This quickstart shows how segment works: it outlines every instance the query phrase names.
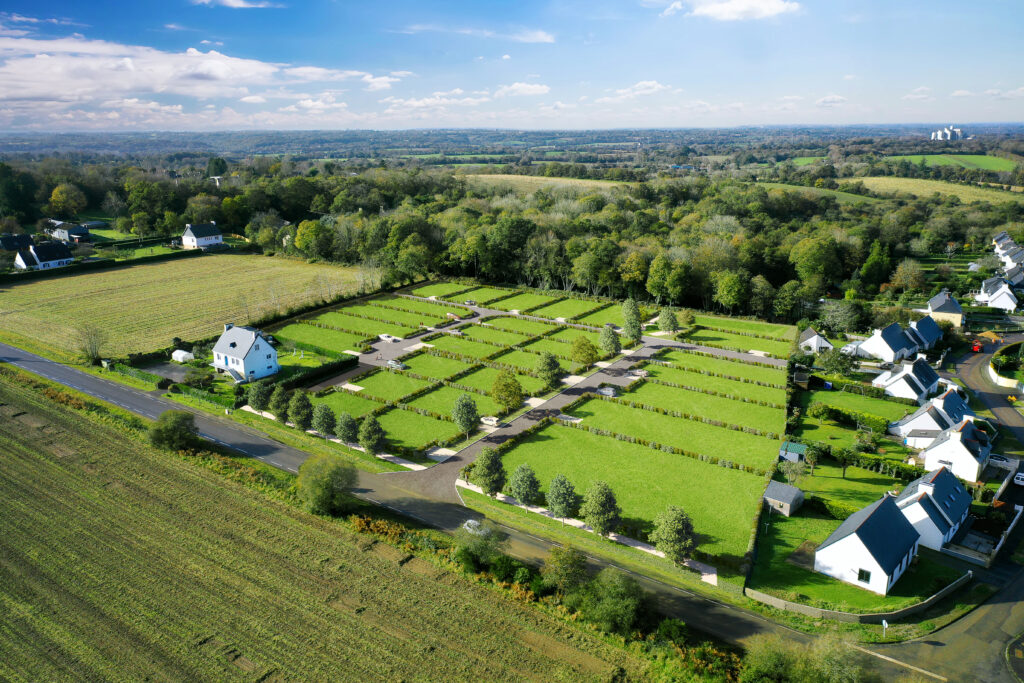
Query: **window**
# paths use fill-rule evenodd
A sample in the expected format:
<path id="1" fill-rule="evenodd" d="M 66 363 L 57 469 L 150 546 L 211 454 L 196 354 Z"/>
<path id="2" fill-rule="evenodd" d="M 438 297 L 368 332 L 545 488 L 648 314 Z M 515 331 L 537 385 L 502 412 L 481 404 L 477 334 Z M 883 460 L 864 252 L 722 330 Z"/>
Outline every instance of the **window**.
<path id="1" fill-rule="evenodd" d="M 260 348 L 259 344 L 256 344 L 255 347 L 256 350 L 259 350 Z"/>
<path id="2" fill-rule="evenodd" d="M 267 354 L 267 359 L 271 359 L 272 355 L 271 354 Z"/>
<path id="3" fill-rule="evenodd" d="M 858 581 L 865 583 L 870 583 L 871 574 L 870 571 L 863 569 L 858 569 Z"/>

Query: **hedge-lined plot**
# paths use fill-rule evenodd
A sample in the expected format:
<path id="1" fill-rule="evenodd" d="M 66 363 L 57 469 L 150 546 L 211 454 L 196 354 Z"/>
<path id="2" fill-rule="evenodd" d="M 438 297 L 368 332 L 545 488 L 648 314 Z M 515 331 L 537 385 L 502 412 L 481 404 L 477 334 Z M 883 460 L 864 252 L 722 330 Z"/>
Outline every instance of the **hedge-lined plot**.
<path id="1" fill-rule="evenodd" d="M 401 359 L 406 364 L 411 372 L 436 379 L 445 379 L 469 368 L 470 364 L 462 361 L 426 353 L 421 353 Z"/>
<path id="2" fill-rule="evenodd" d="M 529 335 L 523 334 L 474 325 L 465 325 L 459 328 L 465 338 L 505 345 L 512 345 L 521 344 L 531 338 Z"/>
<path id="3" fill-rule="evenodd" d="M 512 350 L 490 359 L 494 362 L 513 366 L 522 370 L 532 371 L 535 370 L 539 360 L 539 354 L 521 350 Z"/>
<path id="4" fill-rule="evenodd" d="M 808 392 L 808 404 L 815 402 L 820 402 L 828 405 L 878 416 L 893 421 L 899 420 L 909 412 L 914 411 L 915 407 L 891 401 L 844 391 L 831 391 L 820 390 Z"/>
<path id="5" fill-rule="evenodd" d="M 506 330 L 523 333 L 532 336 L 536 336 L 555 329 L 557 325 L 552 323 L 547 323 L 515 317 L 497 317 L 486 318 L 482 322 L 486 323 L 498 329 Z"/>
<path id="6" fill-rule="evenodd" d="M 343 307 L 337 311 L 348 315 L 363 316 L 376 319 L 386 319 L 393 324 L 415 329 L 421 326 L 435 326 L 445 321 L 443 317 L 424 314 L 375 305 L 371 302 L 363 304 Z"/>
<path id="7" fill-rule="evenodd" d="M 571 319 L 591 312 L 603 305 L 601 302 L 589 300 L 569 298 L 535 310 L 531 311 L 531 315 L 535 315 L 543 317 Z"/>
<path id="8" fill-rule="evenodd" d="M 462 290 L 469 289 L 468 286 L 450 282 L 438 282 L 412 289 L 410 293 L 416 296 L 425 297 L 435 296 L 436 297 L 443 297 Z"/>
<path id="9" fill-rule="evenodd" d="M 564 363 L 570 357 L 572 348 L 570 344 L 560 341 L 554 340 L 547 338 L 543 338 L 522 346 L 523 350 L 539 354 L 546 351 L 560 357 Z"/>
<path id="10" fill-rule="evenodd" d="M 474 388 L 490 393 L 501 370 L 489 367 L 485 367 L 457 379 L 455 383 Z M 545 388 L 544 383 L 541 379 L 529 375 L 515 374 L 515 378 L 524 389 L 524 393 L 534 396 L 539 396 Z"/>
<path id="11" fill-rule="evenodd" d="M 765 352 L 777 358 L 787 358 L 792 345 L 788 342 L 721 331 L 700 328 L 687 334 L 686 339 L 695 344 L 737 350 L 745 352 L 754 350 Z"/>
<path id="12" fill-rule="evenodd" d="M 342 390 L 334 390 L 321 397 L 314 396 L 310 398 L 314 404 L 326 403 L 337 415 L 347 413 L 357 418 L 361 417 L 382 406 L 382 404 L 367 397 L 360 396 L 356 393 L 352 393 Z"/>
<path id="13" fill-rule="evenodd" d="M 318 327 L 312 325 L 300 323 L 292 323 L 271 333 L 275 340 L 286 343 L 290 341 L 315 346 L 339 355 L 347 351 L 354 351 L 359 352 L 369 341 L 366 337 L 336 330 Z"/>
<path id="14" fill-rule="evenodd" d="M 385 306 L 418 313 L 445 320 L 449 319 L 448 313 L 454 313 L 463 318 L 471 314 L 471 310 L 461 307 L 402 297 L 390 296 L 373 299 L 371 303 L 380 306 Z"/>
<path id="15" fill-rule="evenodd" d="M 369 319 L 346 314 L 342 312 L 327 312 L 315 318 L 317 322 L 351 332 L 363 334 L 369 337 L 376 337 L 382 334 L 387 334 L 402 338 L 407 337 L 416 332 L 416 328 Z"/>
<path id="16" fill-rule="evenodd" d="M 495 302 L 487 307 L 505 311 L 516 310 L 521 312 L 530 309 L 546 305 L 557 300 L 553 297 L 546 296 L 530 293 L 521 293 L 511 297 Z"/>
<path id="17" fill-rule="evenodd" d="M 386 435 L 388 441 L 391 445 L 412 449 L 420 449 L 431 442 L 439 439 L 444 440 L 458 435 L 459 431 L 454 422 L 437 419 L 408 410 L 394 408 L 379 416 L 378 420 Z"/>
<path id="18" fill-rule="evenodd" d="M 429 386 L 430 382 L 414 378 L 401 373 L 384 370 L 380 370 L 367 375 L 360 376 L 349 381 L 353 384 L 361 387 L 368 397 L 389 401 L 397 401 L 403 397 Z"/>
<path id="19" fill-rule="evenodd" d="M 785 387 L 786 381 L 785 369 L 762 366 L 724 358 L 673 349 L 656 356 L 660 360 L 666 361 L 680 367 L 699 369 L 711 372 L 758 381 Z"/>
<path id="20" fill-rule="evenodd" d="M 564 342 L 570 344 L 575 341 L 578 337 L 583 336 L 590 340 L 593 344 L 599 348 L 600 337 L 600 333 L 574 328 L 566 328 L 546 337 L 546 338 Z"/>
<path id="21" fill-rule="evenodd" d="M 660 365 L 652 363 L 644 367 L 649 373 L 651 378 L 685 386 L 705 389 L 736 397 L 756 400 L 785 406 L 786 392 L 782 389 L 708 375 L 684 369 Z"/>
<path id="22" fill-rule="evenodd" d="M 500 352 L 501 348 L 493 345 L 475 341 L 462 337 L 444 334 L 424 342 L 438 349 L 468 357 L 478 359 Z"/>
<path id="23" fill-rule="evenodd" d="M 602 328 L 605 324 L 610 323 L 620 328 L 624 326 L 624 321 L 621 304 L 615 303 L 607 307 L 586 315 L 576 320 L 575 322 Z M 655 315 L 656 311 L 640 304 L 639 308 L 641 322 L 645 322 Z"/>
<path id="24" fill-rule="evenodd" d="M 512 290 L 506 290 L 489 287 L 478 287 L 467 291 L 443 297 L 447 300 L 459 303 L 472 300 L 477 302 L 478 305 L 484 305 L 493 300 L 510 294 Z"/>
<path id="25" fill-rule="evenodd" d="M 785 341 L 790 341 L 795 338 L 797 330 L 795 326 L 768 323 L 762 321 L 733 318 L 703 314 L 695 314 L 695 324 L 705 327 L 731 331 L 743 332 Z"/>
<path id="26" fill-rule="evenodd" d="M 467 392 L 450 386 L 443 386 L 418 397 L 408 403 L 408 405 L 433 411 L 446 416 L 450 415 L 457 398 L 466 392 L 476 403 L 479 415 L 497 415 L 501 410 L 500 405 L 490 396 Z"/>
<path id="27" fill-rule="evenodd" d="M 658 407 L 666 410 L 701 416 L 726 423 L 738 425 L 776 434 L 781 434 L 785 421 L 785 410 L 778 408 L 772 408 L 689 390 L 647 382 L 642 382 L 634 389 L 622 394 L 623 399 L 650 406 Z"/>

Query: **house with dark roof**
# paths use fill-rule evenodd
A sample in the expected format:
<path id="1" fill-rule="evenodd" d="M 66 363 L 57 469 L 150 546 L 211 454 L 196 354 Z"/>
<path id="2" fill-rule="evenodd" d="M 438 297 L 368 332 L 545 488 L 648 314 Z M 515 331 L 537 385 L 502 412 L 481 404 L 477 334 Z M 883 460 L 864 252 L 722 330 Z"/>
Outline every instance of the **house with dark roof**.
<path id="1" fill-rule="evenodd" d="M 261 330 L 245 326 L 238 326 L 228 323 L 213 349 L 214 360 L 212 366 L 219 372 L 227 373 L 238 383 L 260 379 L 277 373 L 280 369 L 276 351 Z"/>
<path id="2" fill-rule="evenodd" d="M 919 320 L 911 322 L 905 333 L 917 344 L 919 350 L 930 350 L 942 338 L 943 334 L 935 320 L 929 316 L 925 316 Z"/>
<path id="3" fill-rule="evenodd" d="M 961 327 L 963 323 L 963 311 L 961 306 L 956 299 L 952 297 L 947 289 L 944 289 L 929 300 L 927 310 L 930 317 L 937 322 L 944 321 L 949 321 L 956 327 Z"/>
<path id="4" fill-rule="evenodd" d="M 815 571 L 885 596 L 907 568 L 918 551 L 919 533 L 900 511 L 893 497 L 886 496 L 851 515 L 827 538 L 816 548 L 814 563 Z"/>
<path id="5" fill-rule="evenodd" d="M 920 545 L 938 551 L 953 538 L 967 517 L 972 499 L 970 495 L 956 477 L 945 466 L 926 474 L 909 484 L 896 499 L 897 506 L 920 536 Z"/>
<path id="6" fill-rule="evenodd" d="M 60 242 L 47 242 L 39 245 L 33 245 L 26 249 L 18 251 L 14 263 L 16 269 L 23 270 L 42 270 L 63 267 L 73 263 L 73 257 L 67 245 Z"/>
<path id="7" fill-rule="evenodd" d="M 999 247 L 1007 242 L 1011 242 L 1013 241 L 1005 230 L 1001 231 L 994 236 L 992 240 L 992 244 L 998 249 Z"/>
<path id="8" fill-rule="evenodd" d="M 991 441 L 988 434 L 971 420 L 966 418 L 942 431 L 920 455 L 926 470 L 932 471 L 946 466 L 956 477 L 969 482 L 978 482 L 992 452 Z"/>
<path id="9" fill-rule="evenodd" d="M 68 244 L 77 244 L 88 243 L 92 241 L 92 237 L 87 226 L 64 222 L 57 225 L 48 231 L 53 239 L 61 241 Z"/>
<path id="10" fill-rule="evenodd" d="M 922 356 L 912 362 L 905 362 L 898 367 L 883 373 L 872 381 L 872 385 L 882 389 L 886 395 L 902 398 L 914 399 L 919 403 L 923 403 L 929 395 L 937 390 L 939 382 L 939 376 Z"/>
<path id="11" fill-rule="evenodd" d="M 223 244 L 223 238 L 220 230 L 216 225 L 214 221 L 209 223 L 192 225 L 193 224 L 186 224 L 185 230 L 182 235 L 182 247 L 185 249 L 206 249 Z"/>
<path id="12" fill-rule="evenodd" d="M 1005 268 L 1009 268 L 1024 263 L 1024 248 L 1016 244 L 1012 244 L 1004 251 L 1001 254 L 997 253 Z"/>
<path id="13" fill-rule="evenodd" d="M 1024 269 L 1019 265 L 1014 265 L 1013 267 L 1005 269 L 1004 270 L 1003 278 L 1013 287 L 1017 287 L 1024 283 Z"/>
<path id="14" fill-rule="evenodd" d="M 917 345 L 904 331 L 898 323 L 893 323 L 882 329 L 876 329 L 868 339 L 850 344 L 842 348 L 844 353 L 866 358 L 874 358 L 886 362 L 894 363 L 910 357 L 917 352 Z"/>
<path id="15" fill-rule="evenodd" d="M 796 487 L 772 480 L 769 483 L 763 496 L 765 503 L 771 508 L 789 518 L 804 503 L 804 492 Z"/>
<path id="16" fill-rule="evenodd" d="M 984 280 L 981 284 L 979 291 L 974 293 L 974 299 L 980 304 L 991 307 L 1000 308 L 1010 313 L 1016 310 L 1018 302 L 1010 284 L 1003 277 L 994 277 Z"/>
<path id="17" fill-rule="evenodd" d="M 813 327 L 809 327 L 801 333 L 798 340 L 798 347 L 814 354 L 830 350 L 834 348 L 833 344 L 820 334 Z"/>
<path id="18" fill-rule="evenodd" d="M 29 249 L 34 243 L 31 235 L 25 234 L 13 234 L 5 233 L 0 236 L 0 250 L 5 251 L 17 251 Z"/>
<path id="19" fill-rule="evenodd" d="M 903 438 L 904 444 L 913 448 L 926 448 L 938 437 L 941 432 L 966 419 L 975 419 L 976 415 L 956 389 L 950 386 L 944 393 L 922 405 L 918 410 L 891 424 L 888 429 L 889 433 Z"/>

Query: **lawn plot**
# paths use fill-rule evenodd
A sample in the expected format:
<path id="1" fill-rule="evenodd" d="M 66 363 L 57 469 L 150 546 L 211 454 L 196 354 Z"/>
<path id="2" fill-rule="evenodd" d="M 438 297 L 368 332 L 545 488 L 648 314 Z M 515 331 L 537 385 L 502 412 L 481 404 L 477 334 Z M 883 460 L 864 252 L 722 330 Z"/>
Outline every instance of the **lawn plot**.
<path id="1" fill-rule="evenodd" d="M 790 341 L 796 337 L 796 330 L 794 326 L 767 323 L 760 321 L 698 314 L 694 316 L 696 324 L 704 327 L 715 328 L 731 331 L 745 332 L 784 341 Z"/>
<path id="2" fill-rule="evenodd" d="M 333 353 L 340 354 L 348 350 L 359 352 L 369 340 L 365 336 L 299 323 L 293 323 L 271 332 L 275 340 L 282 342 L 286 345 L 289 341 L 312 345 Z"/>
<path id="3" fill-rule="evenodd" d="M 481 320 L 481 322 L 490 325 L 495 328 L 505 330 L 522 333 L 531 336 L 536 336 L 552 330 L 556 328 L 555 324 L 531 320 L 515 317 L 502 317 L 496 316 Z"/>
<path id="4" fill-rule="evenodd" d="M 670 445 L 691 452 L 711 456 L 761 469 L 765 469 L 778 458 L 779 441 L 682 418 L 674 417 L 631 407 L 620 403 L 598 399 L 589 399 L 570 411 L 572 416 L 582 418 L 584 425 L 644 439 L 653 443 Z"/>
<path id="5" fill-rule="evenodd" d="M 553 318 L 563 318 L 567 320 L 589 313 L 605 304 L 601 302 L 569 298 L 538 309 L 531 310 L 530 314 L 542 317 Z"/>
<path id="6" fill-rule="evenodd" d="M 782 386 L 786 385 L 786 375 L 784 369 L 758 365 L 730 359 L 673 349 L 656 355 L 658 359 L 669 362 L 676 366 L 684 368 L 690 368 Z"/>
<path id="7" fill-rule="evenodd" d="M 524 350 L 535 353 L 549 352 L 559 357 L 564 363 L 568 360 L 571 354 L 572 349 L 571 344 L 561 341 L 543 338 L 522 347 Z"/>
<path id="8" fill-rule="evenodd" d="M 808 406 L 812 403 L 819 402 L 829 405 L 850 410 L 857 411 L 885 418 L 891 421 L 897 421 L 910 412 L 915 411 L 915 407 L 883 399 L 875 398 L 846 391 L 829 391 L 822 390 L 816 391 L 802 392 L 800 399 L 802 405 Z"/>
<path id="9" fill-rule="evenodd" d="M 905 193 L 920 197 L 929 197 L 936 193 L 956 196 L 965 202 L 985 201 L 995 204 L 1010 202 L 1024 203 L 1024 198 L 1019 194 L 994 189 L 927 179 L 892 177 L 869 177 L 857 178 L 856 181 L 862 183 L 870 190 L 882 193 Z"/>
<path id="10" fill-rule="evenodd" d="M 701 416 L 723 422 L 777 434 L 782 432 L 785 421 L 785 413 L 783 409 L 767 407 L 726 398 L 649 382 L 642 382 L 634 389 L 622 394 L 623 399 L 646 405 L 687 414 Z"/>
<path id="11" fill-rule="evenodd" d="M 434 296 L 437 297 L 445 297 L 451 294 L 472 288 L 470 286 L 449 282 L 438 282 L 412 289 L 409 293 L 415 296 L 426 297 Z"/>
<path id="12" fill-rule="evenodd" d="M 443 298 L 461 303 L 465 301 L 476 301 L 478 305 L 483 305 L 492 300 L 511 294 L 515 290 L 509 290 L 487 287 L 477 287 L 467 291 L 459 293 L 455 295 L 449 295 Z"/>
<path id="13" fill-rule="evenodd" d="M 345 314 L 341 312 L 327 312 L 315 318 L 317 322 L 357 334 L 364 334 L 368 337 L 376 337 L 382 334 L 387 334 L 402 338 L 407 337 L 416 332 L 416 328 L 398 325 Z"/>
<path id="14" fill-rule="evenodd" d="M 360 386 L 368 397 L 390 401 L 396 401 L 412 393 L 429 386 L 430 382 L 418 379 L 396 372 L 381 370 L 371 374 L 360 376 L 349 381 L 353 384 Z"/>
<path id="15" fill-rule="evenodd" d="M 380 407 L 382 404 L 367 397 L 341 390 L 335 390 L 321 397 L 312 396 L 311 399 L 314 404 L 327 404 L 337 415 L 347 413 L 357 418 L 361 417 Z"/>
<path id="16" fill-rule="evenodd" d="M 521 350 L 512 350 L 493 358 L 493 362 L 510 365 L 519 369 L 524 370 L 532 371 L 536 369 L 539 359 L 539 354 Z"/>
<path id="17" fill-rule="evenodd" d="M 459 430 L 454 422 L 437 419 L 411 411 L 395 408 L 377 417 L 390 444 L 396 446 L 412 449 L 421 449 L 432 441 L 448 439 L 459 434 Z"/>
<path id="18" fill-rule="evenodd" d="M 595 480 L 606 481 L 615 493 L 625 517 L 649 523 L 669 505 L 678 505 L 688 512 L 696 530 L 702 537 L 699 550 L 714 555 L 728 555 L 738 558 L 746 552 L 753 517 L 764 488 L 764 480 L 749 473 L 708 464 L 685 456 L 672 454 L 559 425 L 550 425 L 530 435 L 503 456 L 506 471 L 511 472 L 521 463 L 528 463 L 535 471 L 546 494 L 548 484 L 556 474 L 564 474 L 582 495 Z"/>
<path id="19" fill-rule="evenodd" d="M 338 293 L 351 289 L 355 281 L 353 269 L 250 255 L 219 254 L 131 266 L 121 269 L 61 275 L 5 286 L 0 301 L 0 320 L 4 331 L 39 341 L 60 352 L 77 353 L 76 329 L 88 322 L 104 330 L 109 338 L 103 353 L 114 356 L 166 347 L 175 336 L 189 341 L 213 336 L 222 331 L 225 321 L 241 324 L 264 315 L 308 304 L 320 296 L 316 282 L 327 282 Z"/>
<path id="20" fill-rule="evenodd" d="M 470 364 L 459 360 L 423 353 L 401 359 L 406 364 L 411 372 L 421 375 L 438 379 L 445 379 L 469 368 Z"/>
<path id="21" fill-rule="evenodd" d="M 1012 172 L 1015 168 L 1016 164 L 1013 160 L 995 156 L 979 155 L 931 154 L 927 155 L 913 155 L 891 156 L 885 157 L 885 160 L 896 161 L 906 160 L 915 165 L 920 164 L 923 159 L 927 166 L 942 166 L 947 165 L 965 168 Z"/>
<path id="22" fill-rule="evenodd" d="M 471 313 L 468 308 L 401 297 L 393 297 L 374 298 L 370 303 L 377 306 L 392 308 L 423 314 L 439 320 L 450 320 L 448 313 L 454 313 L 462 317 L 468 317 Z"/>
<path id="23" fill-rule="evenodd" d="M 279 677 L 302 680 L 471 680 L 610 679 L 621 674 L 642 679 L 648 664 L 535 608 L 418 559 L 399 565 L 403 551 L 347 531 L 343 523 L 306 514 L 196 464 L 198 460 L 170 455 L 51 403 L 21 387 L 0 386 L 0 401 L 27 411 L 45 427 L 35 430 L 14 419 L 0 419 L 3 519 L 0 547 L 4 577 L 0 584 L 0 679 L 37 681 L 74 680 L 249 681 Z M 284 492 L 294 478 L 242 457 L 224 467 L 257 467 L 253 476 Z"/>
<path id="24" fill-rule="evenodd" d="M 552 303 L 556 300 L 554 297 L 545 296 L 531 293 L 521 293 L 506 299 L 489 304 L 489 308 L 506 311 L 515 310 L 522 312 Z"/>
<path id="25" fill-rule="evenodd" d="M 481 359 L 501 351 L 501 347 L 447 334 L 443 334 L 425 342 L 440 350 L 446 351 L 470 358 Z"/>
<path id="26" fill-rule="evenodd" d="M 450 416 L 456 400 L 462 394 L 466 393 L 475 401 L 479 415 L 497 415 L 501 410 L 500 405 L 489 396 L 464 391 L 453 387 L 443 386 L 418 397 L 408 403 L 408 405 L 433 411 L 446 416 Z"/>
<path id="27" fill-rule="evenodd" d="M 484 367 L 467 375 L 454 380 L 455 383 L 485 391 L 489 393 L 492 389 L 495 381 L 502 370 L 496 368 Z M 529 375 L 515 374 L 515 378 L 523 388 L 525 394 L 532 396 L 539 396 L 545 389 L 544 382 L 540 379 Z"/>
<path id="28" fill-rule="evenodd" d="M 547 336 L 546 338 L 570 344 L 575 341 L 578 337 L 582 336 L 590 340 L 596 346 L 600 349 L 600 333 L 574 328 L 568 328 Z"/>
<path id="29" fill-rule="evenodd" d="M 444 315 L 434 316 L 375 305 L 371 303 L 347 306 L 336 311 L 350 316 L 364 316 L 371 319 L 384 319 L 393 324 L 417 330 L 421 326 L 435 326 L 445 321 Z"/>
<path id="30" fill-rule="evenodd" d="M 799 479 L 797 486 L 808 494 L 842 503 L 859 509 L 879 499 L 888 491 L 903 488 L 904 484 L 900 480 L 853 466 L 847 468 L 845 479 L 842 469 L 834 460 L 824 459 L 815 466 L 813 476 L 804 476 Z"/>
<path id="31" fill-rule="evenodd" d="M 575 322 L 602 328 L 605 324 L 610 323 L 619 328 L 623 327 L 624 321 L 621 304 L 613 304 L 602 309 L 578 318 Z M 646 321 L 653 317 L 656 312 L 651 309 L 644 306 L 640 306 L 640 317 L 641 321 Z"/>
<path id="32" fill-rule="evenodd" d="M 686 339 L 693 344 L 737 350 L 745 352 L 754 351 L 762 351 L 778 358 L 784 358 L 788 356 L 792 345 L 788 342 L 731 333 L 722 331 L 700 328 L 686 335 Z"/>
<path id="33" fill-rule="evenodd" d="M 529 335 L 501 330 L 489 327 L 483 327 L 476 325 L 466 325 L 459 328 L 465 337 L 475 340 L 505 345 L 512 345 L 521 344 L 532 337 Z"/>
<path id="34" fill-rule="evenodd" d="M 786 401 L 786 390 L 724 378 L 706 375 L 694 371 L 655 364 L 650 364 L 644 367 L 652 378 L 686 386 L 710 390 L 732 396 L 762 401 L 784 406 Z"/>

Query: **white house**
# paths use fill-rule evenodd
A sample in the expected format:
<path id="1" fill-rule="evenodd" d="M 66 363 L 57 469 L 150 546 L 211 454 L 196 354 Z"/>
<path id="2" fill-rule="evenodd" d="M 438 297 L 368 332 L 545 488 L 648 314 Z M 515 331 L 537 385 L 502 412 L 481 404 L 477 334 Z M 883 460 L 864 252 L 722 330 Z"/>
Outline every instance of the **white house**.
<path id="1" fill-rule="evenodd" d="M 921 454 L 926 470 L 931 471 L 946 467 L 958 478 L 971 482 L 977 482 L 986 466 L 991 452 L 991 442 L 987 433 L 978 427 L 974 421 L 966 418 L 955 425 L 942 431 L 935 439 Z"/>
<path id="2" fill-rule="evenodd" d="M 961 305 L 952 297 L 947 289 L 944 289 L 929 300 L 927 311 L 929 316 L 937 322 L 942 321 L 949 321 L 956 327 L 961 327 L 963 322 L 963 311 Z"/>
<path id="3" fill-rule="evenodd" d="M 940 377 L 922 356 L 912 362 L 906 362 L 894 369 L 883 373 L 871 382 L 873 386 L 881 388 L 886 395 L 902 398 L 914 399 L 920 403 L 924 401 L 928 395 L 937 390 Z"/>
<path id="4" fill-rule="evenodd" d="M 947 468 L 942 467 L 910 483 L 896 499 L 897 506 L 920 536 L 920 545 L 938 551 L 953 538 L 967 517 L 972 498 L 963 486 Z"/>
<path id="5" fill-rule="evenodd" d="M 1018 245 L 1014 244 L 999 256 L 1005 268 L 1009 268 L 1024 263 L 1024 249 Z"/>
<path id="6" fill-rule="evenodd" d="M 889 426 L 889 433 L 903 438 L 905 445 L 915 448 L 926 448 L 938 437 L 941 432 L 966 419 L 975 419 L 975 415 L 961 395 L 953 388 L 949 388 L 941 395 L 927 402 L 916 411 Z"/>
<path id="7" fill-rule="evenodd" d="M 212 366 L 219 371 L 228 373 L 237 383 L 250 381 L 273 375 L 280 370 L 276 351 L 261 331 L 251 327 L 237 327 L 229 322 L 213 348 L 214 359 Z"/>
<path id="8" fill-rule="evenodd" d="M 843 352 L 860 357 L 873 358 L 888 362 L 897 362 L 914 354 L 917 350 L 916 344 L 910 339 L 898 323 L 893 323 L 885 328 L 875 330 L 871 337 L 865 340 L 849 344 L 843 348 Z"/>
<path id="9" fill-rule="evenodd" d="M 223 243 L 222 233 L 213 221 L 209 223 L 193 225 L 188 223 L 182 236 L 182 247 L 185 249 L 202 249 L 221 244 Z"/>
<path id="10" fill-rule="evenodd" d="M 1018 302 L 1009 283 L 1000 277 L 993 277 L 982 282 L 980 290 L 974 294 L 974 299 L 980 304 L 1012 312 L 1016 309 Z"/>
<path id="11" fill-rule="evenodd" d="M 919 350 L 930 350 L 944 335 L 934 319 L 928 315 L 919 320 L 911 322 L 906 331 L 907 336 L 917 344 Z"/>
<path id="12" fill-rule="evenodd" d="M 1004 230 L 995 235 L 992 240 L 993 245 L 998 248 L 1000 244 L 1003 244 L 1008 241 L 1012 241 L 1007 232 Z"/>
<path id="13" fill-rule="evenodd" d="M 1013 287 L 1020 286 L 1024 281 L 1024 269 L 1019 265 L 1015 265 L 1012 267 L 1004 270 L 1004 279 Z"/>
<path id="14" fill-rule="evenodd" d="M 816 354 L 825 351 L 831 350 L 834 348 L 833 344 L 811 327 L 809 327 L 802 332 L 797 343 L 800 348 Z"/>
<path id="15" fill-rule="evenodd" d="M 901 512 L 891 496 L 886 496 L 851 515 L 815 550 L 814 567 L 816 571 L 882 595 L 886 595 L 910 564 L 918 549 L 919 534 Z"/>
<path id="16" fill-rule="evenodd" d="M 49 242 L 37 245 L 33 245 L 18 251 L 14 261 L 15 268 L 21 270 L 42 270 L 67 266 L 73 263 L 73 257 L 66 244 L 58 242 Z"/>

